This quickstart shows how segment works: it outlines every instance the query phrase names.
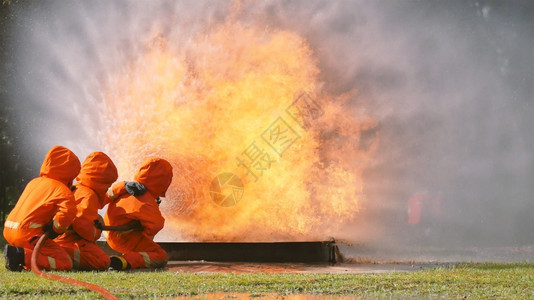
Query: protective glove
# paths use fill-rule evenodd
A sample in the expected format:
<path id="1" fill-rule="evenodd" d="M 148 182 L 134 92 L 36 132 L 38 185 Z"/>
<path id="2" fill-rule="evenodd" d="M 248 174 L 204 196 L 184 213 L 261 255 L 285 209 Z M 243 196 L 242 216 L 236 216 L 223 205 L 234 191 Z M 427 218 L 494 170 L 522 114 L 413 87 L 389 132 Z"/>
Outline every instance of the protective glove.
<path id="1" fill-rule="evenodd" d="M 125 181 L 125 188 L 127 192 L 131 195 L 135 196 L 139 196 L 145 194 L 147 190 L 146 191 L 146 187 L 142 184 L 138 182 L 131 182 Z"/>
<path id="2" fill-rule="evenodd" d="M 53 226 L 53 220 L 43 226 L 42 228 L 44 233 L 47 233 L 49 239 L 54 239 L 60 235 L 54 231 Z"/>
<path id="3" fill-rule="evenodd" d="M 136 220 L 131 222 L 127 225 L 130 225 L 132 229 L 132 230 L 139 231 L 143 231 L 144 229 L 144 228 L 141 224 L 139 220 Z"/>
<path id="4" fill-rule="evenodd" d="M 109 203 L 113 202 L 121 196 L 122 194 L 126 193 L 125 184 L 124 180 L 119 182 L 117 182 L 110 187 L 108 189 L 105 196 L 102 206 L 104 206 Z"/>
<path id="5" fill-rule="evenodd" d="M 97 220 L 94 220 L 94 225 L 97 229 L 102 230 L 104 225 L 103 224 L 99 219 L 95 219 Z"/>

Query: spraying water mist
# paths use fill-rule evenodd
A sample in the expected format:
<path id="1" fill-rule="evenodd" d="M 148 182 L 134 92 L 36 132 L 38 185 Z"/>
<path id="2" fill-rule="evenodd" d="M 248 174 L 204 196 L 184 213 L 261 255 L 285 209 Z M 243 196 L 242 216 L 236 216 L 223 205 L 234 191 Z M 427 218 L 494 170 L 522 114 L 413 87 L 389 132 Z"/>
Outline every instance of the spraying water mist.
<path id="1" fill-rule="evenodd" d="M 245 240 L 263 228 L 273 227 L 273 234 L 262 239 L 298 239 L 335 237 L 368 244 L 388 242 L 390 246 L 419 242 L 442 246 L 532 244 L 532 198 L 533 162 L 532 103 L 534 70 L 532 4 L 490 4 L 483 1 L 463 3 L 317 1 L 221 3 L 191 2 L 46 3 L 17 5 L 16 25 L 17 72 L 10 91 L 19 111 L 29 121 L 20 133 L 28 137 L 24 147 L 35 160 L 51 145 L 63 144 L 72 148 L 81 158 L 93 150 L 106 150 L 117 163 L 126 180 L 136 167 L 136 155 L 162 154 L 174 157 L 182 172 L 174 175 L 178 183 L 164 209 L 168 216 L 178 207 L 177 220 L 199 205 L 198 199 L 209 199 L 209 191 L 183 189 L 194 181 L 207 188 L 215 175 L 230 168 L 228 161 L 243 152 L 295 99 L 297 92 L 309 92 L 330 119 L 315 122 L 312 129 L 299 131 L 305 142 L 289 158 L 279 157 L 283 167 L 262 180 L 254 195 L 268 193 L 268 201 L 237 217 L 246 220 L 258 212 L 281 211 L 276 200 L 293 201 L 306 193 L 306 203 L 292 207 L 285 219 L 298 215 L 285 232 L 274 217 L 270 223 L 256 219 L 231 239 Z M 209 149 L 230 148 L 223 160 L 216 152 L 205 153 L 204 142 L 195 143 L 195 135 L 185 136 L 206 115 L 213 120 Z M 434 196 L 435 209 L 423 208 L 418 226 L 409 223 L 409 198 L 423 193 Z M 163 238 L 181 239 L 196 238 L 201 227 L 179 222 Z M 237 144 L 223 134 L 223 125 L 251 129 Z M 264 74 L 239 85 L 222 86 L 220 82 L 240 77 L 248 72 Z M 206 239 L 220 238 L 225 229 L 220 223 Z M 294 177 L 294 165 L 314 178 Z M 178 123 L 181 127 L 174 142 L 167 138 Z M 224 113 L 241 111 L 230 119 L 217 119 Z M 166 79 L 162 81 L 149 74 L 162 71 Z M 302 163 L 303 153 L 316 160 Z M 257 108 L 269 114 L 246 113 Z M 211 172 L 197 173 L 200 164 Z M 278 58 L 281 53 L 289 54 L 286 62 Z M 210 133 L 201 131 L 197 137 L 206 138 Z M 258 108 L 243 105 L 273 104 Z M 300 187 L 287 183 L 302 180 Z M 263 70 L 265 60 L 273 69 Z M 283 99 L 274 104 L 266 99 Z M 285 85 L 282 93 L 273 89 Z M 165 105 L 159 101 L 173 98 Z M 231 225 L 227 232 L 237 232 Z"/>

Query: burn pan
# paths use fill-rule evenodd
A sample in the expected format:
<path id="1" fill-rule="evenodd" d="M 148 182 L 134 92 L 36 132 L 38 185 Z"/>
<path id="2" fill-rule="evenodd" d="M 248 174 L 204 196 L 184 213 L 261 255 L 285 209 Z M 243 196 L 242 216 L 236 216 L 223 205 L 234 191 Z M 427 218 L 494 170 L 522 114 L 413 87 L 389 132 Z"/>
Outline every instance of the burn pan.
<path id="1" fill-rule="evenodd" d="M 311 241 L 309 242 L 254 242 L 250 243 L 246 242 L 205 242 L 201 243 L 193 242 L 161 242 L 157 243 L 168 253 L 168 261 L 202 261 L 225 262 L 284 262 L 307 263 L 337 263 L 340 257 L 338 248 L 334 241 Z M 114 253 L 105 242 L 99 242 L 99 245 L 109 254 Z"/>
<path id="2" fill-rule="evenodd" d="M 296 262 L 317 263 L 321 262 L 336 263 L 338 254 L 337 247 L 333 241 L 319 241 L 317 242 L 280 242 L 266 243 L 262 242 L 256 243 L 178 243 L 168 242 L 159 244 L 169 254 L 169 260 L 185 261 L 190 260 L 198 260 L 228 262 Z"/>

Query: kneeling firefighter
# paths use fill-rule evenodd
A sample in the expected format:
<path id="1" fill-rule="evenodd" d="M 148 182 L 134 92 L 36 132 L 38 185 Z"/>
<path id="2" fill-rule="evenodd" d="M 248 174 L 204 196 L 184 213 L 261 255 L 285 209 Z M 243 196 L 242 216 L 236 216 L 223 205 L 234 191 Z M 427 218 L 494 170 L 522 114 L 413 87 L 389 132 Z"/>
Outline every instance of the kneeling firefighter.
<path id="1" fill-rule="evenodd" d="M 75 269 L 86 270 L 105 270 L 109 267 L 110 259 L 106 254 L 95 242 L 101 235 L 102 230 L 95 221 L 99 220 L 98 210 L 103 208 L 107 204 L 108 198 L 106 192 L 111 185 L 118 177 L 117 168 L 109 157 L 104 152 L 93 152 L 83 162 L 80 173 L 77 177 L 76 189 L 74 193 L 76 203 L 77 213 L 76 217 L 70 229 L 56 240 L 59 245 L 65 248 L 72 259 Z"/>
<path id="2" fill-rule="evenodd" d="M 167 263 L 167 254 L 158 244 L 153 241 L 154 236 L 163 228 L 165 221 L 159 209 L 159 197 L 165 197 L 166 192 L 172 181 L 173 174 L 172 167 L 168 161 L 160 158 L 148 158 L 141 166 L 135 175 L 134 182 L 128 182 L 126 186 L 128 193 L 123 193 L 110 203 L 104 217 L 104 223 L 109 226 L 121 226 L 131 224 L 136 221 L 140 223 L 140 228 L 123 231 L 115 231 L 107 232 L 107 241 L 110 247 L 123 255 L 111 257 L 110 268 L 116 270 L 143 268 L 163 268 Z"/>
<path id="3" fill-rule="evenodd" d="M 31 258 L 33 250 L 39 238 L 45 231 L 49 238 L 42 246 L 37 258 L 37 265 L 39 269 L 54 270 L 72 270 L 72 262 L 67 252 L 52 239 L 65 232 L 72 223 L 76 215 L 76 206 L 73 194 L 71 190 L 73 181 L 80 170 L 80 162 L 77 156 L 70 150 L 62 146 L 54 146 L 47 153 L 40 170 L 40 177 L 33 179 L 28 183 L 15 206 L 6 219 L 4 226 L 4 236 L 8 244 L 3 251 L 6 259 L 6 268 L 13 271 L 31 270 Z"/>

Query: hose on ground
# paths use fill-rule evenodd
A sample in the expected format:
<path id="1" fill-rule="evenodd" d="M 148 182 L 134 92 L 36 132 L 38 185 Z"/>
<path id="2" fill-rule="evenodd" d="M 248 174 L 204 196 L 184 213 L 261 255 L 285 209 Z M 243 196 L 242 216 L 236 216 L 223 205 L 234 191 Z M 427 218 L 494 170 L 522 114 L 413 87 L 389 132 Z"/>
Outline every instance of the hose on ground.
<path id="1" fill-rule="evenodd" d="M 43 273 L 37 265 L 37 257 L 41 247 L 48 238 L 47 233 L 44 233 L 39 239 L 36 245 L 32 254 L 31 261 L 31 269 L 37 276 L 45 278 L 51 280 L 59 281 L 71 285 L 80 286 L 92 291 L 100 294 L 106 299 L 119 299 L 106 289 L 100 286 L 82 281 L 50 273 Z"/>

